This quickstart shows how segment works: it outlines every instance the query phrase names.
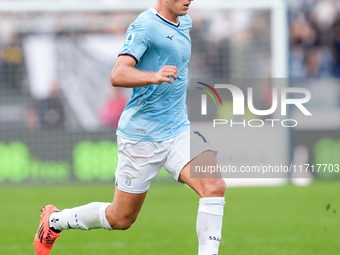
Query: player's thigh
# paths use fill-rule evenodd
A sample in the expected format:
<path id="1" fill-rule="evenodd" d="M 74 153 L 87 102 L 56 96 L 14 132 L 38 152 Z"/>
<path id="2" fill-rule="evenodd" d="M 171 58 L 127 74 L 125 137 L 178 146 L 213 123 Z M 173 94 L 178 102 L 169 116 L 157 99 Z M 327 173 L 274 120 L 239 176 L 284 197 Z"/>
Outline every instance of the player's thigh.
<path id="1" fill-rule="evenodd" d="M 213 148 L 199 132 L 194 132 L 188 129 L 176 137 L 173 141 L 170 148 L 168 153 L 167 158 L 164 164 L 165 169 L 174 177 L 176 181 L 180 181 L 179 177 L 182 170 L 190 161 L 205 151 L 210 150 L 216 153 Z"/>
<path id="2" fill-rule="evenodd" d="M 162 143 L 153 142 L 135 141 L 128 140 L 118 137 L 118 164 L 115 175 L 116 179 L 116 185 L 120 191 L 133 194 L 141 194 L 145 192 L 149 189 L 151 181 L 159 172 L 166 158 L 167 152 L 166 146 Z"/>
<path id="3" fill-rule="evenodd" d="M 185 165 L 180 174 L 179 179 L 180 181 L 185 183 L 189 186 L 201 197 L 223 197 L 226 189 L 225 181 L 222 178 L 220 173 L 215 172 L 208 175 L 206 174 L 200 176 L 196 174 L 192 178 L 191 171 L 197 166 L 203 167 L 206 166 L 216 166 L 217 162 L 215 155 L 211 150 L 208 150 L 203 152 L 196 157 L 191 160 L 187 165 Z"/>
<path id="4" fill-rule="evenodd" d="M 196 131 L 187 130 L 178 136 L 174 141 L 164 166 L 173 176 L 179 182 L 188 184 L 193 189 L 202 197 L 219 196 L 223 196 L 225 189 L 225 183 L 217 173 L 207 176 L 207 175 L 201 176 L 194 176 L 197 178 L 191 178 L 190 171 L 190 165 L 195 169 L 195 166 L 216 166 L 217 162 L 215 156 L 217 153 L 214 149 L 208 142 L 203 135 Z"/>

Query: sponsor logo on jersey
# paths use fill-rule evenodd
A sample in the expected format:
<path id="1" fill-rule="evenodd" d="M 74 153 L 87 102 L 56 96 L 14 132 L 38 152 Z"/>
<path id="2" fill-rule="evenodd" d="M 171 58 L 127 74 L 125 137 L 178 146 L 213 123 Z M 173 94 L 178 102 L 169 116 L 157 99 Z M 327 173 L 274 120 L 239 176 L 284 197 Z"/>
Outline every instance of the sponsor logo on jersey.
<path id="1" fill-rule="evenodd" d="M 174 36 L 174 35 L 170 36 L 167 36 L 166 38 L 171 40 L 172 42 L 172 40 Z"/>

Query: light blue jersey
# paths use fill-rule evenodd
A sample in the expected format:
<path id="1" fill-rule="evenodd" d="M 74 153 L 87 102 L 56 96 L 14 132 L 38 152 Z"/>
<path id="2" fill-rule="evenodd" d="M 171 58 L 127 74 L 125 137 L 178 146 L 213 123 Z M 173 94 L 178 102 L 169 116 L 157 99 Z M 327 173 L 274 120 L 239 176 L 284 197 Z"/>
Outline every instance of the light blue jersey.
<path id="1" fill-rule="evenodd" d="M 192 19 L 187 15 L 179 17 L 179 23 L 176 24 L 167 20 L 157 13 L 154 7 L 140 14 L 138 18 L 128 27 L 124 45 L 119 55 L 128 55 L 134 58 L 137 63 L 135 67 L 142 71 L 158 72 L 164 65 L 172 65 L 178 67 L 178 74 L 177 79 L 172 84 L 163 82 L 161 85 L 151 85 L 137 88 L 133 88 L 133 93 L 131 98 L 124 110 L 120 118 L 117 131 L 117 135 L 125 139 L 143 141 L 163 141 L 174 137 L 190 128 L 190 124 L 188 120 L 186 107 L 185 103 L 188 80 L 188 66 L 191 53 L 191 42 L 189 34 L 192 26 Z"/>

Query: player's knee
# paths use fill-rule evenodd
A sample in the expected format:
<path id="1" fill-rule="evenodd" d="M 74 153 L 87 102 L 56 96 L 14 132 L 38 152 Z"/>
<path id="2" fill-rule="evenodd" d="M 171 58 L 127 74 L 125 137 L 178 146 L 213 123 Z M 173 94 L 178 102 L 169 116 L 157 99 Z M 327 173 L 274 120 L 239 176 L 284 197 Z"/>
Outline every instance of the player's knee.
<path id="1" fill-rule="evenodd" d="M 123 221 L 125 222 L 121 222 L 120 225 L 119 223 L 116 229 L 121 230 L 125 230 L 129 229 L 132 225 L 133 223 L 129 221 Z"/>
<path id="2" fill-rule="evenodd" d="M 223 179 L 217 179 L 213 182 L 210 182 L 203 187 L 202 194 L 199 195 L 202 197 L 223 197 L 225 194 L 226 189 L 226 185 Z"/>
<path id="3" fill-rule="evenodd" d="M 129 218 L 125 218 L 127 219 L 122 219 L 118 221 L 113 223 L 112 225 L 111 223 L 111 227 L 114 229 L 121 230 L 126 230 L 130 228 L 135 221 L 135 219 Z"/>

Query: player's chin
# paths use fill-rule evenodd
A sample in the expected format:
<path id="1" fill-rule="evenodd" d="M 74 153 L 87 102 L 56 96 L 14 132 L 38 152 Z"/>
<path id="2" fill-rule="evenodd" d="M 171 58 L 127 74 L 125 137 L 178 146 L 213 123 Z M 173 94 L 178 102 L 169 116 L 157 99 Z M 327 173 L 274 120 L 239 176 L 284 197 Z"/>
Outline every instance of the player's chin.
<path id="1" fill-rule="evenodd" d="M 184 9 L 186 10 L 181 10 L 178 14 L 177 16 L 182 16 L 187 15 L 188 11 L 189 10 Z"/>

